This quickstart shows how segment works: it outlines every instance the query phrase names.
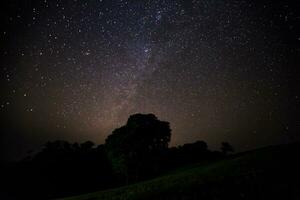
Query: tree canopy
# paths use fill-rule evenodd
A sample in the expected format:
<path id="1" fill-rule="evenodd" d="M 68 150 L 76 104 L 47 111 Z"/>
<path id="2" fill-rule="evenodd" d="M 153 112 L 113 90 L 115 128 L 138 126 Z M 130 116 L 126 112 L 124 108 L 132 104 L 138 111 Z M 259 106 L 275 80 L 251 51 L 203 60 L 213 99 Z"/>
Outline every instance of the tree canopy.
<path id="1" fill-rule="evenodd" d="M 111 161 L 113 169 L 116 173 L 125 176 L 127 180 L 131 177 L 135 176 L 135 179 L 138 179 L 140 173 L 145 170 L 143 166 L 149 167 L 149 162 L 147 166 L 145 163 L 146 162 L 154 161 L 152 159 L 154 154 L 156 155 L 168 149 L 168 145 L 170 141 L 171 135 L 171 130 L 168 122 L 158 120 L 154 114 L 135 114 L 130 116 L 126 124 L 123 126 L 114 130 L 112 134 L 107 137 L 105 144 L 106 149 L 108 157 Z"/>

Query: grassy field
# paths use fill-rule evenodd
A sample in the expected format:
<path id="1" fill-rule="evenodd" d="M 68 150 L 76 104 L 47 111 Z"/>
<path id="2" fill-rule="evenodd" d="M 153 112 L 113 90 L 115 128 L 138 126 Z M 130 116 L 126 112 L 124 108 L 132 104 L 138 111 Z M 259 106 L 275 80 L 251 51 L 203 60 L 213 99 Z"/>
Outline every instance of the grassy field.
<path id="1" fill-rule="evenodd" d="M 147 181 L 119 188 L 66 198 L 64 200 L 127 200 L 170 199 L 180 200 L 187 199 L 264 199 L 300 199 L 299 169 L 299 143 L 292 145 L 273 146 L 238 154 L 227 159 L 220 161 L 204 165 L 196 165 L 180 169 L 163 176 Z"/>

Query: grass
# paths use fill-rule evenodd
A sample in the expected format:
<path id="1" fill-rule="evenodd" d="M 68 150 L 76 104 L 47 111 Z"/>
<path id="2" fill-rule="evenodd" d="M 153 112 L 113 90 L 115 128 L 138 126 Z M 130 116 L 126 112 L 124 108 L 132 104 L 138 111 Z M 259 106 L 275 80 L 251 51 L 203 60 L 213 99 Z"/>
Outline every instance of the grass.
<path id="1" fill-rule="evenodd" d="M 285 145 L 268 147 L 236 155 L 224 160 L 208 164 L 202 165 L 197 164 L 191 167 L 179 169 L 166 175 L 147 181 L 109 190 L 91 193 L 73 197 L 65 198 L 62 200 L 137 200 L 160 199 L 254 199 L 300 199 L 300 188 L 297 182 L 299 177 L 297 159 L 299 156 L 299 144 Z"/>

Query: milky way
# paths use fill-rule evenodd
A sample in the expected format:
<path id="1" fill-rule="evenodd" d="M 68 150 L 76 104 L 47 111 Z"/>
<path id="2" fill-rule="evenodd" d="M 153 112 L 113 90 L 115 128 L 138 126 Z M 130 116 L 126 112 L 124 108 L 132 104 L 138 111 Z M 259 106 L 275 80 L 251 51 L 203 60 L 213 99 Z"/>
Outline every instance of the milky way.
<path id="1" fill-rule="evenodd" d="M 125 123 L 129 115 L 135 113 L 154 113 L 160 119 L 170 121 L 172 130 L 172 146 L 198 140 L 206 140 L 211 147 L 217 148 L 220 142 L 228 141 L 241 150 L 269 144 L 291 142 L 297 138 L 300 126 L 296 109 L 299 104 L 299 94 L 298 90 L 299 72 L 296 68 L 298 63 L 300 34 L 295 30 L 300 18 L 296 12 L 296 5 L 285 1 L 257 1 L 171 0 L 149 1 L 109 0 L 71 1 L 49 0 L 39 1 L 8 1 L 1 6 L 1 93 L 0 104 L 4 149 L 8 155 L 23 155 L 25 150 L 34 149 L 47 140 L 62 139 L 73 141 L 92 140 L 101 144 L 113 129 Z"/>

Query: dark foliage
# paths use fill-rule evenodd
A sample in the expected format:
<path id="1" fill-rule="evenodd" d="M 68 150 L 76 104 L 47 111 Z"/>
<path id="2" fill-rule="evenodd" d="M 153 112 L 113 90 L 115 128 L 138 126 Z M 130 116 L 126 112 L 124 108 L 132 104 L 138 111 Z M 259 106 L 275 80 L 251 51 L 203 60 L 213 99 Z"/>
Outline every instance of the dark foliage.
<path id="1" fill-rule="evenodd" d="M 234 152 L 234 148 L 227 142 L 222 142 L 221 145 L 221 149 L 222 153 L 226 155 L 227 154 L 231 152 Z"/>
<path id="2" fill-rule="evenodd" d="M 7 193 L 17 199 L 44 199 L 72 195 L 97 190 L 105 189 L 113 186 L 114 182 L 110 165 L 105 154 L 103 145 L 96 146 L 90 141 L 80 144 L 76 143 L 72 144 L 65 141 L 56 141 L 46 143 L 43 150 L 36 155 L 31 159 L 27 159 L 13 166 L 8 167 L 9 171 L 6 178 Z"/>
<path id="3" fill-rule="evenodd" d="M 129 182 L 140 180 L 146 176 L 150 176 L 158 172 L 160 162 L 161 154 L 167 151 L 171 135 L 171 130 L 168 122 L 160 121 L 152 114 L 136 114 L 129 117 L 126 125 L 114 130 L 112 134 L 106 139 L 105 146 L 108 157 L 111 161 L 114 172 L 115 172 L 128 183 Z"/>
<path id="4" fill-rule="evenodd" d="M 169 170 L 169 168 L 174 168 L 188 164 L 203 162 L 206 162 L 223 158 L 223 156 L 221 152 L 215 151 L 210 151 L 207 146 L 206 142 L 202 141 L 196 141 L 198 142 L 185 144 L 183 146 L 173 147 L 169 149 L 166 160 L 167 161 L 166 166 Z"/>
<path id="5" fill-rule="evenodd" d="M 29 157 L 20 162 L 12 164 L 1 169 L 2 175 L 2 180 L 6 185 L 1 189 L 6 192 L 0 195 L 6 199 L 47 199 L 68 196 L 106 189 L 151 178 L 163 173 L 188 164 L 206 162 L 223 158 L 227 152 L 233 151 L 232 146 L 228 143 L 222 143 L 222 149 L 223 153 L 209 150 L 207 144 L 203 141 L 197 141 L 197 142 L 177 147 L 168 148 L 171 136 L 171 130 L 168 122 L 158 120 L 154 114 L 136 114 L 129 117 L 126 125 L 116 129 L 107 138 L 105 144 L 96 146 L 93 142 L 89 141 L 79 144 L 60 140 L 46 143 L 41 151 L 32 157 Z"/>

